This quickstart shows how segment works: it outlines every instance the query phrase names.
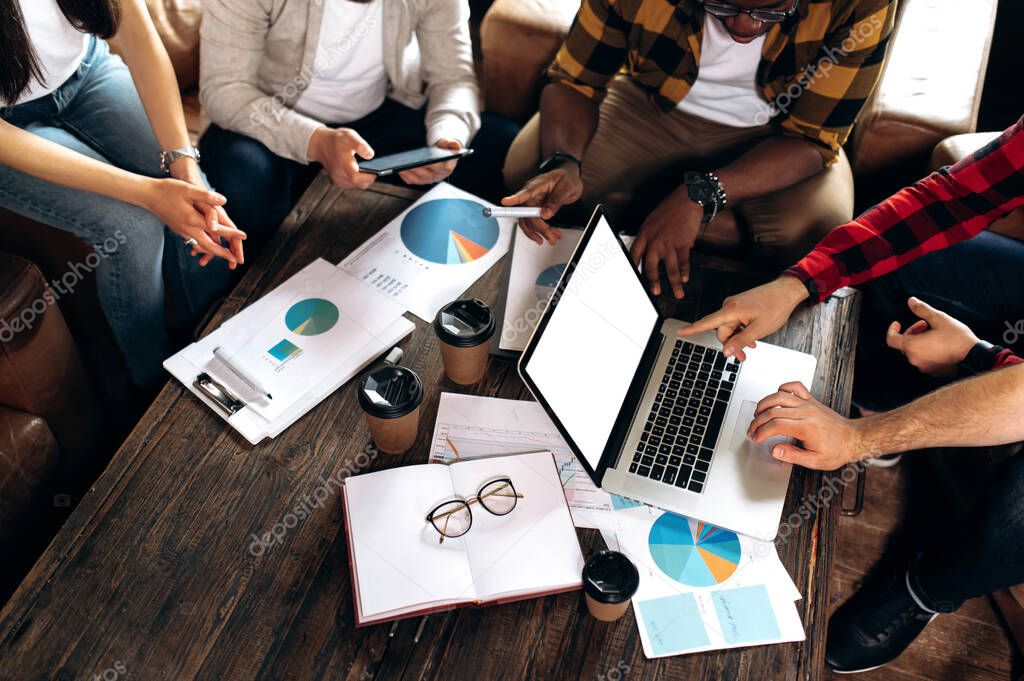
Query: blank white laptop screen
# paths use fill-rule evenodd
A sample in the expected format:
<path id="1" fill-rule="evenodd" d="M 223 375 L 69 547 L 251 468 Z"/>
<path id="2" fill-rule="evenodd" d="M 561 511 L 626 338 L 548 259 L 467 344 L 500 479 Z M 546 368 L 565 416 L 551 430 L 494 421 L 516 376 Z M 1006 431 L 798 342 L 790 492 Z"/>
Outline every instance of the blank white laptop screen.
<path id="1" fill-rule="evenodd" d="M 650 337 L 658 321 L 658 314 L 611 227 L 602 215 L 583 252 L 567 285 L 534 347 L 525 370 L 592 469 L 596 469 Z"/>

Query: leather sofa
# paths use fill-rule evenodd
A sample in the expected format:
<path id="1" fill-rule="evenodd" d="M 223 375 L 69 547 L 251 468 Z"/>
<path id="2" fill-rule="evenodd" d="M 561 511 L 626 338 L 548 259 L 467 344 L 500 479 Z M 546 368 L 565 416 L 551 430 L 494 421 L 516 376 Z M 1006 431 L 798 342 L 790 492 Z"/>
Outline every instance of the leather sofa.
<path id="1" fill-rule="evenodd" d="M 0 602 L 48 540 L 68 511 L 83 482 L 91 481 L 97 465 L 96 446 L 100 440 L 98 407 L 80 356 L 60 310 L 49 293 L 46 280 L 35 264 L 0 252 L 0 368 L 0 551 L 5 555 L 0 564 Z"/>
<path id="2" fill-rule="evenodd" d="M 935 145 L 949 136 L 974 132 L 996 15 L 996 0 L 976 0 L 968 13 L 957 0 L 902 0 L 899 5 L 899 20 L 881 82 L 866 104 L 846 150 L 855 176 L 858 211 L 922 175 Z M 544 82 L 542 72 L 563 41 L 580 2 L 576 0 L 495 0 L 480 28 L 485 102 L 487 110 L 524 122 L 537 110 L 540 90 Z M 739 257 L 747 247 L 744 228 L 728 215 L 716 229 L 709 229 L 703 246 Z"/>

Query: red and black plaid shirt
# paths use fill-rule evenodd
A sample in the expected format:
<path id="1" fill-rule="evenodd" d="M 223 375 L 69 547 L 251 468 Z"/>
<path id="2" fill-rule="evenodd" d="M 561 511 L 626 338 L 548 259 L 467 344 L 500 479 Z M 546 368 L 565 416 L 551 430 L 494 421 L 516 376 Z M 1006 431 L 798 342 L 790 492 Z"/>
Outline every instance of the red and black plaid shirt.
<path id="1" fill-rule="evenodd" d="M 805 284 L 814 302 L 820 302 L 842 286 L 861 284 L 892 272 L 926 254 L 944 249 L 976 236 L 990 225 L 1024 203 L 1024 122 L 1024 117 L 998 138 L 955 165 L 940 170 L 889 198 L 853 221 L 835 229 L 806 257 L 787 271 Z M 1023 361 L 1005 350 L 996 361 L 999 365 Z"/>

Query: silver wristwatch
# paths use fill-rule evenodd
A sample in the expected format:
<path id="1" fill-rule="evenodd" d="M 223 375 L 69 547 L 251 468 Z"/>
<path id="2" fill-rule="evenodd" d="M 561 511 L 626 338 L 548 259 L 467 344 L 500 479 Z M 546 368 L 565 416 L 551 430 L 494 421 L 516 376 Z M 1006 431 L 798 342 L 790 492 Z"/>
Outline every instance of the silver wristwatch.
<path id="1" fill-rule="evenodd" d="M 200 162 L 200 153 L 198 149 L 194 147 L 185 147 L 179 149 L 169 150 L 165 150 L 160 153 L 160 165 L 162 173 L 169 174 L 171 165 L 178 160 L 182 158 L 191 158 L 195 160 L 197 164 Z"/>

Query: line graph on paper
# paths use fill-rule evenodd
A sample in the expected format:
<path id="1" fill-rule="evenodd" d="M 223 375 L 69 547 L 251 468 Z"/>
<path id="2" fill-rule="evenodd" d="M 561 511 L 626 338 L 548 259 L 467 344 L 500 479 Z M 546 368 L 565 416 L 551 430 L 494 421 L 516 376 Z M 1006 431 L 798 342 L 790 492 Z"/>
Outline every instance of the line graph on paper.
<path id="1" fill-rule="evenodd" d="M 579 512 L 607 512 L 613 510 L 612 500 L 608 494 L 598 489 L 560 436 L 553 434 L 452 424 L 439 421 L 436 426 L 430 461 L 446 463 L 458 460 L 542 450 L 550 450 L 554 456 L 570 511 L 577 517 Z"/>

